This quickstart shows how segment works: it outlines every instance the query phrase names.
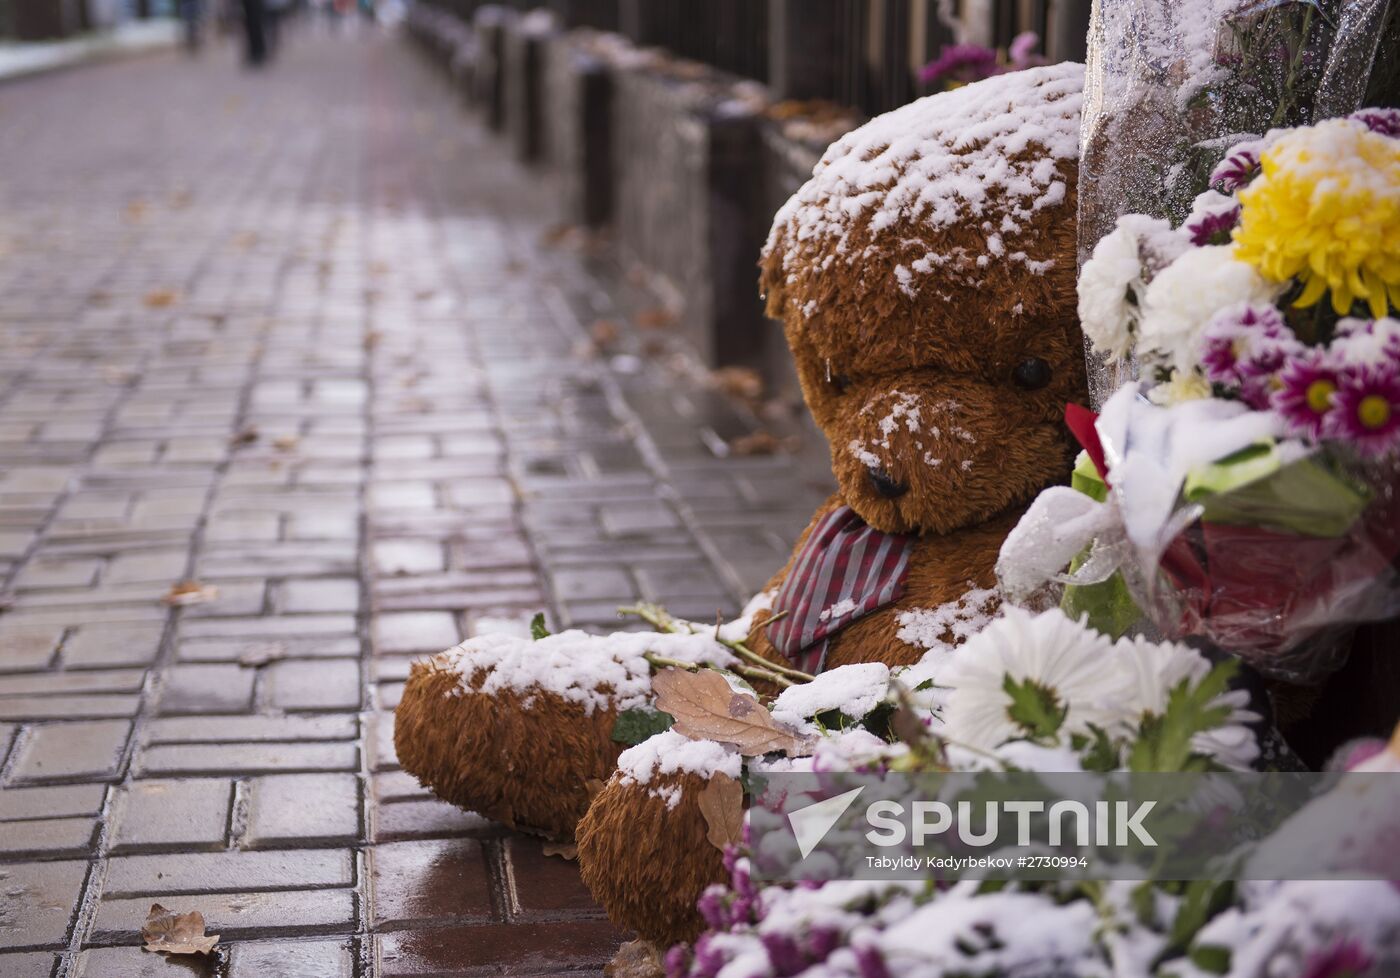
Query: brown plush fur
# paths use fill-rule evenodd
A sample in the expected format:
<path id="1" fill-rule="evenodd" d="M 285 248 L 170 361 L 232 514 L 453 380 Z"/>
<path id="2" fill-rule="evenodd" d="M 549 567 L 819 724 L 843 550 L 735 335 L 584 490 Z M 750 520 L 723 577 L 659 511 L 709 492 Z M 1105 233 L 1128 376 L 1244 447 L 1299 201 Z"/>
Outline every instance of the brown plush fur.
<path id="1" fill-rule="evenodd" d="M 617 713 L 608 709 L 586 714 L 581 706 L 549 693 L 537 693 L 528 708 L 519 695 L 511 693 L 454 695 L 461 678 L 432 659 L 413 664 L 395 719 L 395 747 L 401 766 L 442 799 L 510 826 L 565 841 L 572 840 L 576 824 L 589 806 L 589 780 L 604 781 L 613 773 L 622 746 L 610 738 Z"/>
<path id="2" fill-rule="evenodd" d="M 1010 261 L 992 262 L 969 278 L 929 283 L 914 297 L 897 288 L 894 267 L 929 253 L 984 250 L 985 228 L 999 225 L 995 201 L 979 222 L 932 231 L 914 218 L 874 231 L 867 216 L 850 229 L 843 254 L 833 238 L 790 240 L 781 226 L 761 266 L 769 314 L 783 321 L 807 405 L 829 442 L 839 491 L 812 520 L 844 502 L 880 531 L 918 534 L 901 600 L 846 626 L 830 640 L 827 668 L 872 660 L 900 666 L 918 661 L 924 651 L 897 638 L 899 612 L 953 602 L 973 587 L 993 587 L 996 556 L 1007 533 L 1040 489 L 1066 479 L 1075 449 L 1062 421 L 1065 402 L 1087 402 L 1083 347 L 1075 310 L 1075 166 L 1060 160 L 1069 190 L 1061 204 L 1037 211 L 1015 244 L 1033 260 L 1050 263 L 1042 275 Z M 670 812 L 643 788 L 619 789 L 613 783 L 594 803 L 579 831 L 579 858 L 585 881 L 615 921 L 663 944 L 691 940 L 702 925 L 693 903 L 705 886 L 723 878 L 691 791 Z M 882 497 L 870 479 L 869 462 L 850 448 L 852 441 L 878 456 L 880 469 L 909 489 L 896 500 Z M 1050 369 L 1050 383 L 1034 391 L 1020 388 L 1012 373 L 1027 358 L 1041 358 Z M 901 421 L 888 432 L 879 426 L 902 396 L 920 407 L 916 432 Z M 753 650 L 774 661 L 784 661 L 765 637 L 766 616 L 759 615 L 748 641 Z M 778 588 L 793 565 L 792 557 L 768 588 Z"/>
<path id="3" fill-rule="evenodd" d="M 706 782 L 695 774 L 656 776 L 651 784 L 624 783 L 616 774 L 596 797 L 577 830 L 578 861 L 583 880 L 614 922 L 634 929 L 641 937 L 665 947 L 697 937 L 703 924 L 694 907 L 704 887 L 723 878 L 722 854 L 706 840 L 708 827 L 694 800 Z M 651 794 L 652 789 L 681 786 L 684 796 L 675 808 L 668 808 L 666 800 Z"/>

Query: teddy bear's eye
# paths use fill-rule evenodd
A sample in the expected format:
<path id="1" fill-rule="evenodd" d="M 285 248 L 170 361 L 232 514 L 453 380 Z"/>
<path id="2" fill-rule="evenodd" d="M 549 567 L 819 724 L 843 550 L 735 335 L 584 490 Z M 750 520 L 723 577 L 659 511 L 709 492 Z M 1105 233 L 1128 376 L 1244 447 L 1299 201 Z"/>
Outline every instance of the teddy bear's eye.
<path id="1" fill-rule="evenodd" d="M 830 382 L 838 393 L 844 393 L 851 383 L 849 376 L 842 374 L 837 374 L 830 377 Z"/>
<path id="2" fill-rule="evenodd" d="M 1035 390 L 1043 388 L 1049 384 L 1051 379 L 1051 369 L 1044 359 L 1032 357 L 1024 360 L 1013 370 L 1013 380 L 1017 386 L 1027 390 Z"/>

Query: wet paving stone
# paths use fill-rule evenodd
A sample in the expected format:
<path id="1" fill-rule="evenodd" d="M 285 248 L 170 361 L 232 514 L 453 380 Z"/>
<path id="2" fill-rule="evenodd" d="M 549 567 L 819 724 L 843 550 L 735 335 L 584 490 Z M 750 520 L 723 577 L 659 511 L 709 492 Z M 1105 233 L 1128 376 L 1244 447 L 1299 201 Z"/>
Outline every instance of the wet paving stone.
<path id="1" fill-rule="evenodd" d="M 268 78 L 243 72 L 231 47 L 213 43 L 200 59 L 137 59 L 43 77 L 5 94 L 0 190 L 8 247 L 0 249 L 0 608 L 0 816 L 0 978 L 407 978 L 598 973 L 625 936 L 604 920 L 570 862 L 544 855 L 540 844 L 436 799 L 397 766 L 391 713 L 414 658 L 453 646 L 488 622 L 524 622 L 540 610 L 554 623 L 616 629 L 615 605 L 645 597 L 706 619 L 734 610 L 780 564 L 815 503 L 809 457 L 720 461 L 705 447 L 696 418 L 731 434 L 748 422 L 686 375 L 625 376 L 578 352 L 592 318 L 656 304 L 605 260 L 585 265 L 573 250 L 543 244 L 560 213 L 548 183 L 520 169 L 401 38 L 367 32 L 353 38 L 293 34 Z M 213 960 L 167 958 L 139 950 L 139 927 L 153 903 L 202 912 L 222 946 Z M 182 606 L 162 600 L 185 579 L 217 588 Z M 586 318 L 574 319 L 575 296 L 589 296 Z"/>

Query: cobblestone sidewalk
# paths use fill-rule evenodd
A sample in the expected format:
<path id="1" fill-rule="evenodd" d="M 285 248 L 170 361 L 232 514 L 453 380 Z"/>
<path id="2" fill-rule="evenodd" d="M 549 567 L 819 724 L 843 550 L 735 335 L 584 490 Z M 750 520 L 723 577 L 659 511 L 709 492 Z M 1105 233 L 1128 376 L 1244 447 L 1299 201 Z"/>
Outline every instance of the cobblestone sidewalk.
<path id="1" fill-rule="evenodd" d="M 616 604 L 643 596 L 700 618 L 729 612 L 777 566 L 823 493 L 820 469 L 786 456 L 719 461 L 705 446 L 744 430 L 745 417 L 712 394 L 645 367 L 624 374 L 579 353 L 590 322 L 640 300 L 594 276 L 575 251 L 550 245 L 550 191 L 508 162 L 402 40 L 293 38 L 272 72 L 250 77 L 217 51 L 200 63 L 160 57 L 10 84 L 0 97 L 0 601 L 0 978 L 174 976 L 349 978 L 598 971 L 622 937 L 591 903 L 571 863 L 543 856 L 539 845 L 433 800 L 394 764 L 390 712 L 413 656 L 452 645 L 486 618 L 520 618 L 547 607 L 558 625 L 610 626 Z M 141 921 L 153 902 L 203 913 L 223 942 L 214 960 L 188 965 L 139 951 Z M 184 580 L 194 602 L 173 608 L 163 600 Z"/>

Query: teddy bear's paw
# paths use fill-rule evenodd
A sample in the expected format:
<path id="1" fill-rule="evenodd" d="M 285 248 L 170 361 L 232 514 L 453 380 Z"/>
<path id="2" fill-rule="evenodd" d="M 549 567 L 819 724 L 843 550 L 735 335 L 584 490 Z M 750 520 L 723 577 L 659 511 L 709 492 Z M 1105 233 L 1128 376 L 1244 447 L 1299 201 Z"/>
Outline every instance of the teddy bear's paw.
<path id="1" fill-rule="evenodd" d="M 607 708 L 586 709 L 583 705 L 542 689 L 524 693 L 504 688 L 488 693 L 464 683 L 462 673 L 448 667 L 440 656 L 413 665 L 395 719 L 395 749 L 402 767 L 444 800 L 512 827 L 568 842 L 590 801 L 589 782 L 599 783 L 611 774 L 622 746 L 611 739 L 617 712 Z"/>
<path id="2" fill-rule="evenodd" d="M 696 939 L 704 925 L 695 905 L 706 887 L 725 878 L 722 853 L 708 841 L 710 828 L 698 802 L 709 780 L 701 775 L 686 772 L 654 776 L 644 784 L 619 773 L 612 778 L 594 800 L 578 826 L 578 860 L 583 880 L 612 921 L 663 947 Z"/>

